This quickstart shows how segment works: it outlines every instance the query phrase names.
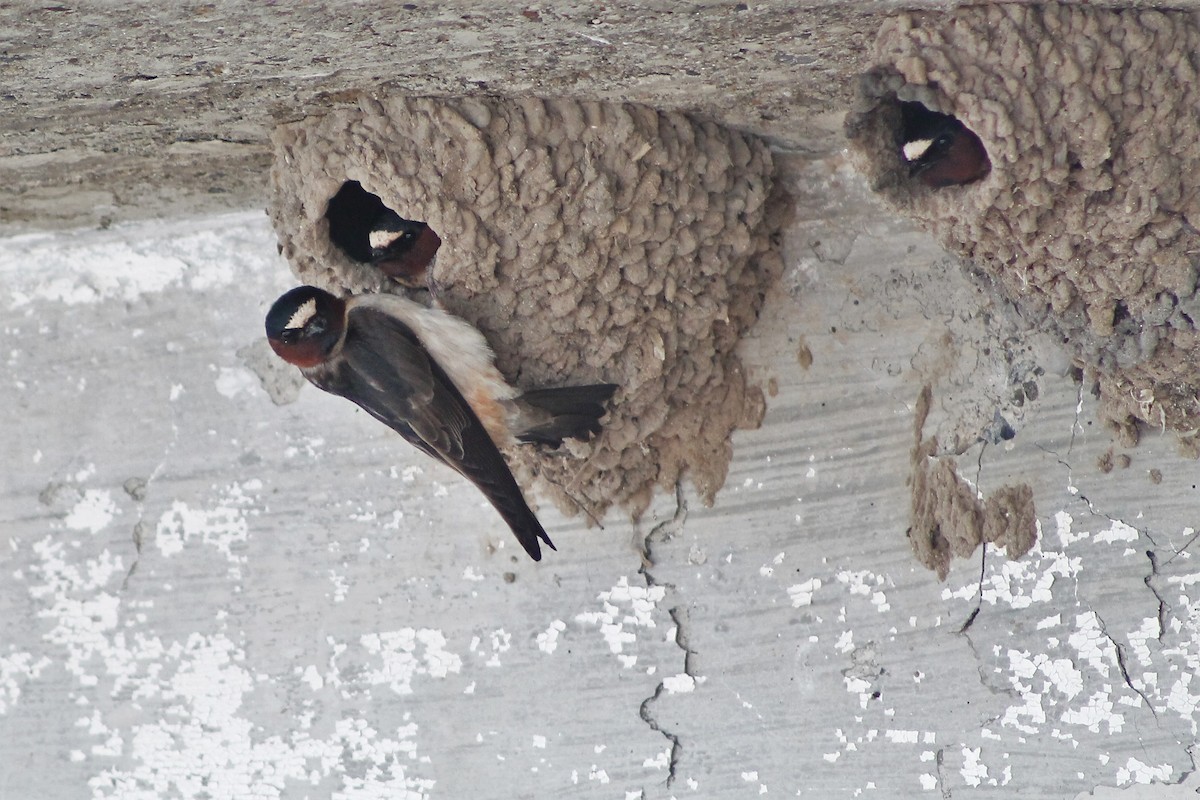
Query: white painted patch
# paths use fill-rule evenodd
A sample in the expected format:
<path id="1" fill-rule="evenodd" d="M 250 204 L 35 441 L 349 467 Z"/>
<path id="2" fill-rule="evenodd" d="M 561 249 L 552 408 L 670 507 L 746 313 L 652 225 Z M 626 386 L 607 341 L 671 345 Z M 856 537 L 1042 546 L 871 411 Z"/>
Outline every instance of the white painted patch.
<path id="1" fill-rule="evenodd" d="M 937 785 L 937 777 L 928 773 L 924 773 L 918 776 L 919 781 L 923 790 L 927 791 L 931 791 L 935 789 Z"/>
<path id="2" fill-rule="evenodd" d="M 93 534 L 97 533 L 107 527 L 116 514 L 120 513 L 109 491 L 88 489 L 68 514 L 64 520 L 66 527 L 73 530 L 85 530 Z"/>
<path id="3" fill-rule="evenodd" d="M 664 678 L 662 684 L 665 690 L 672 694 L 679 694 L 690 693 L 695 690 L 696 681 L 692 676 L 685 673 L 681 673 L 674 676 Z"/>
<path id="4" fill-rule="evenodd" d="M 878 612 L 882 613 L 890 610 L 890 606 L 883 591 L 877 587 L 885 585 L 886 579 L 882 576 L 866 570 L 862 571 L 853 571 L 848 570 L 837 573 L 836 580 L 841 584 L 847 587 L 850 595 L 867 597 Z"/>
<path id="5" fill-rule="evenodd" d="M 1114 706 L 1110 689 L 1095 692 L 1088 697 L 1086 705 L 1067 709 L 1061 717 L 1064 723 L 1084 726 L 1093 733 L 1106 733 L 1110 735 L 1120 732 L 1124 726 L 1124 715 L 1113 712 Z"/>
<path id="6" fill-rule="evenodd" d="M 787 592 L 793 606 L 797 608 L 805 606 L 811 605 L 816 591 L 821 588 L 823 582 L 818 578 L 812 578 L 805 582 L 788 587 Z"/>
<path id="7" fill-rule="evenodd" d="M 565 622 L 561 620 L 554 620 L 544 632 L 537 634 L 536 641 L 539 650 L 548 654 L 554 653 L 558 645 L 558 637 L 566 628 Z"/>
<path id="8" fill-rule="evenodd" d="M 485 662 L 485 666 L 490 667 L 501 667 L 501 662 L 500 655 L 511 648 L 512 635 L 502 628 L 491 632 L 489 638 L 492 650 L 491 656 Z"/>
<path id="9" fill-rule="evenodd" d="M 183 552 L 185 545 L 197 537 L 204 545 L 214 547 L 232 563 L 239 563 L 245 560 L 245 556 L 235 555 L 234 548 L 245 542 L 248 536 L 248 526 L 244 511 L 231 505 L 220 504 L 211 509 L 193 509 L 186 502 L 175 500 L 168 511 L 162 514 L 156 527 L 155 542 L 163 556 L 170 557 Z"/>
<path id="10" fill-rule="evenodd" d="M 343 603 L 348 595 L 349 587 L 349 582 L 344 575 L 339 574 L 334 570 L 330 569 L 327 573 L 334 590 L 331 598 L 334 603 Z"/>
<path id="11" fill-rule="evenodd" d="M 17 703 L 22 693 L 23 684 L 39 679 L 44 669 L 52 664 L 51 660 L 44 656 L 35 659 L 33 654 L 28 652 L 11 652 L 6 656 L 0 657 L 0 716 L 7 714 Z"/>
<path id="12" fill-rule="evenodd" d="M 966 784 L 973 787 L 978 787 L 988 776 L 987 766 L 983 764 L 980 758 L 981 749 L 963 746 L 962 751 L 963 765 L 959 772 Z"/>
<path id="13" fill-rule="evenodd" d="M 404 628 L 397 631 L 367 634 L 359 638 L 360 642 L 368 653 L 380 656 L 381 668 L 366 673 L 365 680 L 373 684 L 387 684 L 395 693 L 403 695 L 412 694 L 412 680 L 418 676 L 445 678 L 448 674 L 462 672 L 462 658 L 456 654 L 445 650 L 446 639 L 440 630 L 424 628 L 420 629 Z"/>
<path id="14" fill-rule="evenodd" d="M 1090 666 L 1105 678 L 1110 678 L 1110 665 L 1115 667 L 1117 663 L 1115 649 L 1112 642 L 1105 634 L 1095 612 L 1089 611 L 1076 616 L 1076 629 L 1068 638 L 1068 642 Z"/>
<path id="15" fill-rule="evenodd" d="M 1169 764 L 1162 764 L 1156 767 L 1146 764 L 1131 756 L 1125 766 L 1117 770 L 1116 777 L 1119 783 L 1123 785 L 1131 782 L 1146 785 L 1153 783 L 1170 783 L 1174 768 Z"/>
<path id="16" fill-rule="evenodd" d="M 1068 547 L 1075 542 L 1088 538 L 1089 533 L 1085 531 L 1079 534 L 1072 534 L 1073 516 L 1065 511 L 1060 511 L 1055 514 L 1056 532 L 1061 545 L 1064 548 Z"/>
<path id="17" fill-rule="evenodd" d="M 611 590 L 599 593 L 597 599 L 601 605 L 600 611 L 582 612 L 576 615 L 575 621 L 586 626 L 597 626 L 613 654 L 622 654 L 626 646 L 634 644 L 637 640 L 636 629 L 657 627 L 653 616 L 657 605 L 665 596 L 665 588 L 660 586 L 643 587 L 630 585 L 627 576 L 622 576 Z M 628 611 L 623 613 L 622 607 L 626 607 Z"/>
<path id="18" fill-rule="evenodd" d="M 322 689 L 324 685 L 324 681 L 316 667 L 313 665 L 308 665 L 303 672 L 302 679 L 310 688 L 314 692 Z"/>
<path id="19" fill-rule="evenodd" d="M 117 225 L 102 231 L 91 229 L 62 232 L 30 234 L 6 238 L 0 252 L 0 275 L 7 291 L 9 308 L 19 308 L 39 301 L 73 305 L 98 303 L 112 300 L 132 302 L 145 295 L 177 287 L 199 291 L 232 284 L 236 273 L 226 254 L 236 248 L 240 262 L 238 272 L 247 269 L 267 274 L 279 269 L 283 259 L 274 254 L 274 234 L 258 212 L 241 212 L 233 214 L 168 221 L 161 220 Z M 39 265 L 37 270 L 27 269 L 30 262 Z"/>
<path id="20" fill-rule="evenodd" d="M 1126 542 L 1136 542 L 1140 536 L 1139 532 L 1134 528 L 1118 520 L 1113 520 L 1109 529 L 1096 534 L 1093 540 L 1099 543 Z"/>

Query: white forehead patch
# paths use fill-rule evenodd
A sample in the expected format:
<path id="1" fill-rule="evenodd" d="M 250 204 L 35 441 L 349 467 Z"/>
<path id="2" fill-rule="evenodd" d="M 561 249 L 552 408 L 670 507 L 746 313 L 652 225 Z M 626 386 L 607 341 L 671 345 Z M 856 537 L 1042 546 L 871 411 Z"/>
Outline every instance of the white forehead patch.
<path id="1" fill-rule="evenodd" d="M 311 298 L 296 310 L 285 326 L 285 329 L 302 329 L 316 313 L 316 302 L 315 298 Z"/>
<path id="2" fill-rule="evenodd" d="M 381 249 L 390 245 L 402 237 L 404 233 L 400 231 L 376 230 L 369 233 L 369 243 L 371 248 L 376 249 Z"/>
<path id="3" fill-rule="evenodd" d="M 917 160 L 922 157 L 933 143 L 933 139 L 921 139 L 905 143 L 903 147 L 903 152 L 905 159 L 911 162 Z"/>

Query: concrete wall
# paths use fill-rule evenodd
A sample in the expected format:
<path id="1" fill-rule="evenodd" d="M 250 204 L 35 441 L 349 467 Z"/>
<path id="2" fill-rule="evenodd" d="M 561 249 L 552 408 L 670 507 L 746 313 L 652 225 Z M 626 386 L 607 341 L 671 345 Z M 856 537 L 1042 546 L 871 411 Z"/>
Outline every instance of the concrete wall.
<path id="1" fill-rule="evenodd" d="M 1096 787 L 1178 783 L 1189 775 L 1200 699 L 1197 569 L 1191 564 L 1197 467 L 1153 433 L 1107 474 L 1097 464 L 1113 445 L 1092 420 L 1091 394 L 1066 376 L 1066 356 L 1008 320 L 925 236 L 883 213 L 839 156 L 792 164 L 799 209 L 785 241 L 786 275 L 743 353 L 770 396 L 764 427 L 735 436 L 735 464 L 714 507 L 664 495 L 638 525 L 610 514 L 602 531 L 541 509 L 559 551 L 529 563 L 476 492 L 348 403 L 297 383 L 261 342 L 262 313 L 291 279 L 260 211 L 10 239 L 0 242 L 5 473 L 0 498 L 0 798 L 496 797 L 989 796 L 1069 797 Z M 958 473 L 984 493 L 1017 480 L 1033 484 L 1041 537 L 1035 549 L 1015 563 L 993 549 L 956 564 L 944 584 L 914 561 L 907 538 L 914 404 L 922 385 L 932 384 L 936 406 L 924 433 L 945 440 L 1001 409 L 1017 422 L 1017 437 L 1000 444 L 963 443 Z M 1010 400 L 1016 373 L 1038 387 L 1018 410 Z"/>
<path id="2" fill-rule="evenodd" d="M 1193 557 L 1200 470 L 1156 430 L 1126 451 L 1098 423 L 1092 386 L 1069 377 L 1070 360 L 921 233 L 880 206 L 841 156 L 840 121 L 880 20 L 894 5 L 731 3 L 558 3 L 524 8 L 460 1 L 394 7 L 8 3 L 1 10 L 0 233 L 0 409 L 0 800 L 99 798 L 697 798 L 758 796 L 857 797 L 1179 797 L 1196 794 L 1192 755 L 1200 716 L 1200 574 Z M 637 524 L 610 513 L 601 531 L 543 505 L 539 512 L 560 550 L 529 563 L 479 494 L 348 403 L 305 386 L 262 342 L 262 314 L 293 281 L 262 212 L 270 128 L 363 90 L 535 94 L 636 101 L 706 112 L 812 155 L 781 158 L 798 209 L 784 239 L 785 272 L 741 353 L 770 405 L 761 429 L 735 433 L 732 472 L 710 509 L 686 486 L 658 498 Z M 982 495 L 1016 482 L 1032 485 L 1040 535 L 1035 549 L 1014 562 L 992 547 L 955 563 L 944 583 L 915 561 L 908 539 L 916 400 L 927 385 L 935 402 L 922 432 Z"/>

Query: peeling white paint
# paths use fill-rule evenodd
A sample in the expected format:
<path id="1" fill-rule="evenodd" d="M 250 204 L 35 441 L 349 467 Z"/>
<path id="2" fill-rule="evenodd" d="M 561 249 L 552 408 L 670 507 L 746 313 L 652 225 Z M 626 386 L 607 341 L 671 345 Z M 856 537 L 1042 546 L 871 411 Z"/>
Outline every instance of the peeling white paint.
<path id="1" fill-rule="evenodd" d="M 18 309 L 34 303 L 93 304 L 109 300 L 131 303 L 143 296 L 177 286 L 201 292 L 232 283 L 237 274 L 227 257 L 231 236 L 248 238 L 255 244 L 239 253 L 239 258 L 265 268 L 277 264 L 271 241 L 259 214 L 250 211 L 197 219 L 161 220 L 118 225 L 105 231 L 89 230 L 31 234 L 6 238 L 0 252 L 0 269 L 9 297 L 9 308 Z M 26 265 L 36 262 L 40 268 L 31 271 Z"/>
<path id="2" fill-rule="evenodd" d="M 445 650 L 446 640 L 441 630 L 404 628 L 397 631 L 366 634 L 359 639 L 368 653 L 379 655 L 382 661 L 382 668 L 365 673 L 365 681 L 374 684 L 386 684 L 397 694 L 412 694 L 412 680 L 420 674 L 436 678 L 445 678 L 448 674 L 461 672 L 463 659 L 456 654 Z"/>
<path id="3" fill-rule="evenodd" d="M 963 764 L 960 770 L 961 775 L 968 786 L 977 787 L 988 778 L 988 768 L 980 759 L 981 749 L 963 746 L 961 750 Z"/>
<path id="4" fill-rule="evenodd" d="M 0 716 L 8 713 L 17 703 L 21 697 L 23 685 L 39 679 L 44 669 L 51 665 L 50 659 L 44 656 L 36 657 L 30 652 L 11 652 L 0 658 Z"/>
<path id="5" fill-rule="evenodd" d="M 85 530 L 94 535 L 107 527 L 119 512 L 110 492 L 103 490 L 87 489 L 63 521 L 67 528 L 74 530 Z"/>
<path id="6" fill-rule="evenodd" d="M 851 595 L 867 597 L 880 614 L 890 610 L 890 605 L 887 601 L 885 593 L 879 588 L 886 584 L 886 578 L 867 570 L 857 571 L 843 570 L 836 575 L 836 579 L 839 584 L 845 585 Z"/>
<path id="7" fill-rule="evenodd" d="M 601 605 L 600 611 L 581 612 L 574 617 L 577 623 L 587 626 L 598 626 L 612 654 L 622 654 L 627 646 L 637 642 L 637 628 L 655 628 L 653 613 L 657 605 L 665 596 L 665 588 L 661 586 L 640 587 L 630 585 L 627 577 L 622 576 L 611 590 L 599 593 L 597 599 Z M 636 658 L 623 660 L 625 668 L 632 667 L 636 662 Z M 626 607 L 627 611 L 623 612 L 621 607 Z"/>
<path id="8" fill-rule="evenodd" d="M 1156 766 L 1147 765 L 1134 757 L 1130 757 L 1125 766 L 1117 770 L 1117 780 L 1122 784 L 1134 783 L 1141 784 L 1149 784 L 1155 782 L 1166 783 L 1171 781 L 1173 770 L 1170 764 L 1163 764 Z"/>
<path id="9" fill-rule="evenodd" d="M 668 677 L 663 679 L 662 684 L 665 690 L 669 693 L 674 694 L 689 693 L 695 690 L 697 680 L 692 676 L 685 673 L 681 673 L 674 676 Z"/>
<path id="10" fill-rule="evenodd" d="M 1138 530 L 1118 520 L 1112 520 L 1109 528 L 1096 534 L 1094 540 L 1098 543 L 1129 542 L 1136 542 L 1140 537 Z"/>
<path id="11" fill-rule="evenodd" d="M 548 654 L 554 653 L 557 648 L 559 635 L 566 629 L 566 624 L 561 620 L 554 620 L 545 631 L 537 635 L 536 642 L 539 650 Z"/>
<path id="12" fill-rule="evenodd" d="M 812 578 L 799 584 L 793 585 L 787 588 L 787 593 L 793 606 L 797 608 L 810 605 L 817 590 L 821 588 L 823 582 L 818 578 Z"/>

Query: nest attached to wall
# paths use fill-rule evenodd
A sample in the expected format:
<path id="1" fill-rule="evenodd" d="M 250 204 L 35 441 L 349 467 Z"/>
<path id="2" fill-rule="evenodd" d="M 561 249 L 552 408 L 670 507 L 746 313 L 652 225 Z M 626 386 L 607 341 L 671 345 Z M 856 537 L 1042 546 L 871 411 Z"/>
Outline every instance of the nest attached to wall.
<path id="1" fill-rule="evenodd" d="M 859 165 L 875 188 L 898 210 L 917 219 L 952 250 L 976 262 L 1034 323 L 1056 329 L 1098 377 L 1103 413 L 1127 445 L 1137 440 L 1136 421 L 1178 431 L 1185 443 L 1194 442 L 1200 423 L 1200 290 L 1200 14 L 1143 10 L 1105 10 L 1062 5 L 1026 6 L 1008 4 L 899 15 L 885 22 L 875 44 L 877 66 L 861 81 L 861 106 L 846 119 Z M 985 179 L 963 186 L 931 190 L 909 176 L 897 140 L 901 100 L 956 117 L 983 141 L 992 167 Z"/>
<path id="2" fill-rule="evenodd" d="M 509 460 L 519 475 L 536 476 L 559 507 L 570 514 L 580 505 L 598 515 L 614 502 L 640 515 L 657 487 L 672 488 L 685 470 L 708 503 L 726 479 L 733 429 L 759 425 L 766 406 L 760 388 L 748 386 L 734 346 L 756 319 L 765 293 L 781 272 L 777 235 L 785 203 L 774 191 L 772 154 L 765 142 L 714 123 L 638 105 L 544 99 L 394 97 L 370 99 L 277 128 L 269 212 L 284 253 L 300 280 L 339 293 L 403 290 L 371 266 L 351 258 L 330 240 L 327 206 L 347 181 L 356 181 L 402 218 L 426 222 L 443 241 L 428 279 L 433 302 L 480 327 L 496 352 L 498 366 L 512 384 L 525 389 L 606 381 L 621 385 L 600 437 L 589 444 L 568 443 L 557 452 L 528 446 L 509 449 Z"/>

